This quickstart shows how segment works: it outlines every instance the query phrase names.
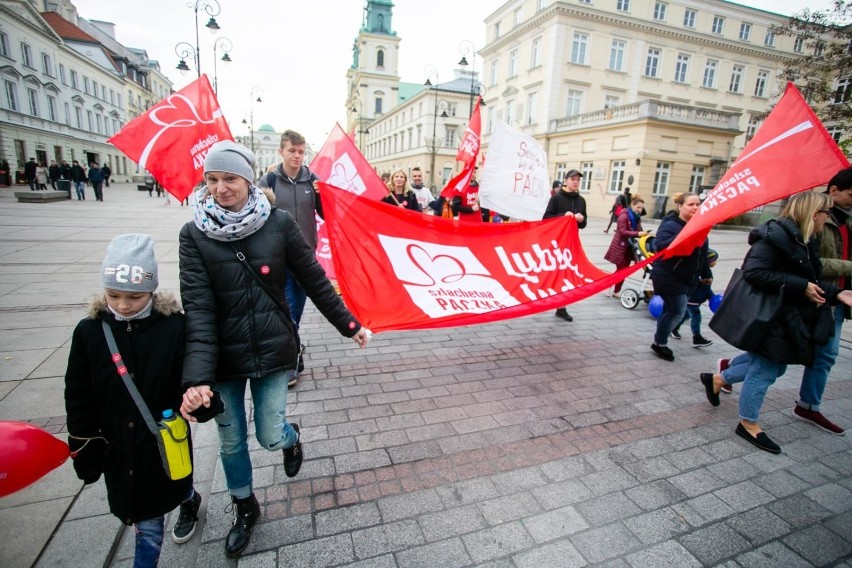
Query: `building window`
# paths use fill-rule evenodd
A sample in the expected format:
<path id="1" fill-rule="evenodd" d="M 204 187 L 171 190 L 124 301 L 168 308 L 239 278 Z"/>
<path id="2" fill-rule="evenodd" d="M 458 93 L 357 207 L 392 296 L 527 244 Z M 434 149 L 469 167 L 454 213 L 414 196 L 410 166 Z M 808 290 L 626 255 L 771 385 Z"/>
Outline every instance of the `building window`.
<path id="1" fill-rule="evenodd" d="M 75 70 L 71 70 L 71 84 L 72 88 L 80 90 L 79 89 L 78 75 Z"/>
<path id="2" fill-rule="evenodd" d="M 514 11 L 514 26 L 518 26 L 523 20 L 522 19 L 522 8 L 519 8 Z"/>
<path id="3" fill-rule="evenodd" d="M 623 161 L 613 161 L 611 167 L 611 174 L 608 192 L 610 193 L 621 193 L 625 175 L 625 168 L 626 162 L 622 160 Z"/>
<path id="4" fill-rule="evenodd" d="M 802 53 L 803 52 L 804 42 L 804 38 L 800 36 L 795 39 L 793 48 L 794 52 L 798 53 Z"/>
<path id="5" fill-rule="evenodd" d="M 382 112 L 383 104 L 383 99 L 380 97 L 376 97 L 374 107 L 374 114 L 378 115 L 383 113 Z"/>
<path id="6" fill-rule="evenodd" d="M 535 68 L 541 66 L 541 52 L 542 38 L 538 37 L 532 41 L 531 50 L 531 68 Z"/>
<path id="7" fill-rule="evenodd" d="M 752 115 L 750 116 L 746 130 L 746 142 L 750 141 L 755 135 L 760 124 L 760 121 L 758 117 Z"/>
<path id="8" fill-rule="evenodd" d="M 19 111 L 18 97 L 17 92 L 17 85 L 14 83 L 4 79 L 4 83 L 6 98 L 7 108 L 12 111 Z"/>
<path id="9" fill-rule="evenodd" d="M 742 22 L 740 28 L 739 35 L 739 39 L 743 41 L 749 41 L 750 39 L 751 27 L 751 23 Z"/>
<path id="10" fill-rule="evenodd" d="M 561 163 L 556 163 L 556 167 L 554 180 L 558 180 L 560 181 L 564 180 L 565 173 L 567 173 L 568 169 L 567 164 L 563 162 L 559 162 Z"/>
<path id="11" fill-rule="evenodd" d="M 29 89 L 28 87 L 27 92 L 30 114 L 37 117 L 39 116 L 38 93 L 35 89 Z"/>
<path id="12" fill-rule="evenodd" d="M 817 41 L 814 45 L 814 55 L 817 57 L 821 57 L 824 51 L 825 47 L 825 43 L 821 41 Z"/>
<path id="13" fill-rule="evenodd" d="M 667 4 L 659 1 L 655 3 L 653 15 L 653 19 L 660 21 L 665 21 L 666 17 L 667 9 Z"/>
<path id="14" fill-rule="evenodd" d="M 514 118 L 514 108 L 515 104 L 514 99 L 511 99 L 506 102 L 505 112 L 506 118 L 506 123 L 510 125 L 513 124 Z"/>
<path id="15" fill-rule="evenodd" d="M 538 11 L 542 10 L 545 6 L 546 0 L 537 0 L 537 5 L 536 10 Z"/>
<path id="16" fill-rule="evenodd" d="M 653 195 L 666 195 L 667 193 L 671 168 L 671 163 L 667 162 L 657 162 L 653 187 L 652 192 Z"/>
<path id="17" fill-rule="evenodd" d="M 685 9 L 684 13 L 683 24 L 686 27 L 691 28 L 695 28 L 696 12 L 697 11 L 689 9 Z"/>
<path id="18" fill-rule="evenodd" d="M 498 81 L 498 60 L 493 60 L 491 63 L 490 82 L 490 86 L 496 85 Z"/>
<path id="19" fill-rule="evenodd" d="M 690 56 L 685 54 L 678 54 L 675 71 L 674 77 L 674 81 L 680 83 L 686 83 L 688 76 L 688 68 Z"/>
<path id="20" fill-rule="evenodd" d="M 589 192 L 591 188 L 591 181 L 593 176 L 594 164 L 593 162 L 583 162 L 581 165 L 581 173 L 584 175 L 582 176 L 579 190 L 582 192 Z"/>
<path id="21" fill-rule="evenodd" d="M 377 52 L 376 62 L 377 68 L 383 68 L 384 66 L 384 51 L 380 48 Z"/>
<path id="22" fill-rule="evenodd" d="M 586 63 L 586 55 L 588 43 L 588 35 L 583 33 L 575 32 L 573 38 L 571 57 L 571 63 L 585 65 Z"/>
<path id="23" fill-rule="evenodd" d="M 96 132 L 98 133 L 102 133 L 102 117 L 100 114 L 96 114 L 98 115 L 95 115 L 96 121 Z"/>
<path id="24" fill-rule="evenodd" d="M 63 85 L 67 85 L 66 74 L 64 65 L 60 63 L 59 66 L 59 71 L 60 79 Z"/>
<path id="25" fill-rule="evenodd" d="M 689 184 L 689 191 L 697 195 L 701 192 L 701 186 L 704 185 L 705 170 L 705 166 L 694 165 L 692 168 L 692 172 Z"/>
<path id="26" fill-rule="evenodd" d="M 48 110 L 48 118 L 52 121 L 57 122 L 56 109 L 56 101 L 55 97 L 49 95 L 47 96 Z"/>
<path id="27" fill-rule="evenodd" d="M 568 93 L 566 116 L 570 117 L 578 115 L 582 112 L 582 105 L 584 92 L 580 90 L 570 89 Z"/>
<path id="28" fill-rule="evenodd" d="M 714 16 L 712 25 L 711 29 L 712 33 L 721 35 L 723 33 L 724 27 L 725 18 L 720 16 Z"/>
<path id="29" fill-rule="evenodd" d="M 658 68 L 661 52 L 661 50 L 657 48 L 649 48 L 647 54 L 645 72 L 645 76 L 650 77 L 657 77 Z"/>
<path id="30" fill-rule="evenodd" d="M 533 92 L 528 95 L 527 104 L 527 117 L 526 124 L 530 125 L 536 123 L 537 103 L 537 93 Z"/>
<path id="31" fill-rule="evenodd" d="M 71 125 L 71 119 L 70 106 L 68 102 L 64 102 L 64 110 L 65 124 L 69 126 Z"/>
<path id="32" fill-rule="evenodd" d="M 28 67 L 33 68 L 33 63 L 32 58 L 31 47 L 27 44 L 21 41 L 22 61 L 23 65 Z"/>
<path id="33" fill-rule="evenodd" d="M 626 44 L 624 41 L 616 40 L 612 40 L 610 55 L 609 66 L 609 70 L 619 71 L 623 71 L 623 63 Z"/>
<path id="34" fill-rule="evenodd" d="M 496 39 L 500 37 L 500 22 L 496 22 L 498 23 L 495 23 L 493 28 L 494 32 L 494 38 Z"/>
<path id="35" fill-rule="evenodd" d="M 0 55 L 6 57 L 10 57 L 10 53 L 8 35 L 4 32 L 0 32 Z"/>
<path id="36" fill-rule="evenodd" d="M 517 65 L 518 51 L 517 49 L 510 52 L 509 58 L 508 77 L 511 78 L 517 76 Z"/>
<path id="37" fill-rule="evenodd" d="M 94 126 L 93 113 L 90 109 L 86 111 L 87 119 L 87 124 L 89 132 L 94 131 Z"/>
<path id="38" fill-rule="evenodd" d="M 90 81 L 88 77 L 84 76 L 83 77 L 83 91 L 87 94 L 89 94 L 90 86 Z"/>
<path id="39" fill-rule="evenodd" d="M 620 103 L 620 97 L 615 95 L 605 95 L 604 102 L 604 109 L 607 109 L 618 106 Z"/>
<path id="40" fill-rule="evenodd" d="M 78 129 L 82 129 L 82 109 L 79 107 L 74 106 L 75 114 L 75 120 L 76 126 Z"/>
<path id="41" fill-rule="evenodd" d="M 774 47 L 775 43 L 775 32 L 771 29 L 767 29 L 764 42 L 766 46 L 773 47 Z"/>
<path id="42" fill-rule="evenodd" d="M 742 86 L 742 80 L 744 71 L 744 67 L 740 65 L 734 65 L 732 69 L 731 78 L 729 87 L 729 91 L 733 93 L 740 93 Z"/>
<path id="43" fill-rule="evenodd" d="M 630 0 L 616 0 L 616 7 L 618 11 L 627 12 L 629 12 L 630 8 Z"/>
<path id="44" fill-rule="evenodd" d="M 493 106 L 489 106 L 488 109 L 486 121 L 486 133 L 490 134 L 492 132 L 494 117 L 494 110 L 495 110 Z M 420 131 L 418 127 L 418 136 Z"/>
<path id="45" fill-rule="evenodd" d="M 705 65 L 704 74 L 702 85 L 706 88 L 715 88 L 716 82 L 716 73 L 718 65 L 718 61 L 712 60 L 707 60 Z"/>
<path id="46" fill-rule="evenodd" d="M 42 68 L 43 74 L 52 77 L 53 73 L 52 68 L 50 56 L 46 53 L 41 53 L 42 64 Z"/>
<path id="47" fill-rule="evenodd" d="M 852 90 L 852 78 L 847 77 L 839 80 L 836 88 L 833 102 L 837 104 L 847 103 L 850 99 L 850 90 Z"/>
<path id="48" fill-rule="evenodd" d="M 766 97 L 766 90 L 768 79 L 769 72 L 765 70 L 760 70 L 758 74 L 755 85 L 754 96 L 761 97 Z"/>
<path id="49" fill-rule="evenodd" d="M 826 129 L 830 135 L 835 142 L 838 143 L 841 141 L 843 134 L 843 129 L 838 126 L 833 126 Z"/>

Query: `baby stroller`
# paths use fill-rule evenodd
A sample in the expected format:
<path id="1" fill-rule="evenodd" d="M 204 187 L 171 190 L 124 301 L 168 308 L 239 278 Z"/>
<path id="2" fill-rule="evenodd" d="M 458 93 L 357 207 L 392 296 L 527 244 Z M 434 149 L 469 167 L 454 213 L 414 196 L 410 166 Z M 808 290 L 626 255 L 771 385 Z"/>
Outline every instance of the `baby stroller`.
<path id="1" fill-rule="evenodd" d="M 639 305 L 640 300 L 648 303 L 654 294 L 650 282 L 651 272 L 652 268 L 650 264 L 643 268 L 641 280 L 638 283 L 634 280 L 626 280 L 622 289 L 620 296 L 620 301 L 623 307 L 628 309 L 632 309 Z M 655 254 L 654 241 L 654 236 L 650 235 L 646 235 L 639 238 L 629 238 L 628 243 L 632 248 L 636 262 L 649 258 Z"/>

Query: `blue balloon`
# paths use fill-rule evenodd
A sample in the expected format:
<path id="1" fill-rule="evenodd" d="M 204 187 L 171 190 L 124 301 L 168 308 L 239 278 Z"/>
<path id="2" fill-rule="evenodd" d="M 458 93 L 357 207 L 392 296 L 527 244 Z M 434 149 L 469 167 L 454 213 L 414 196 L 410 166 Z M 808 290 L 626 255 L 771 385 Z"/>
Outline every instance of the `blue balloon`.
<path id="1" fill-rule="evenodd" d="M 663 311 L 663 300 L 659 295 L 654 295 L 649 302 L 648 307 L 650 313 L 655 319 L 659 318 Z"/>
<path id="2" fill-rule="evenodd" d="M 709 307 L 711 312 L 715 313 L 719 307 L 721 303 L 723 298 L 723 294 L 715 294 L 709 301 Z"/>

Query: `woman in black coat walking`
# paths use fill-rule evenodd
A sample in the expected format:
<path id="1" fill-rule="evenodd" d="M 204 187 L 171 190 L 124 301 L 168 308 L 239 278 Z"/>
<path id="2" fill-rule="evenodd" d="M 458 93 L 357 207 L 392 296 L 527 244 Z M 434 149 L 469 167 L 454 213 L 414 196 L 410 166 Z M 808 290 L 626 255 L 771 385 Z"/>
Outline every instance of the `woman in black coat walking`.
<path id="1" fill-rule="evenodd" d="M 700 375 L 709 403 L 719 406 L 719 392 L 722 386 L 744 381 L 739 403 L 740 420 L 735 433 L 766 452 L 779 453 L 781 449 L 762 430 L 757 422 L 766 391 L 785 372 L 788 364 L 812 364 L 816 343 L 828 341 L 833 325 L 827 327 L 827 337 L 821 337 L 817 327 L 819 305 L 841 303 L 852 306 L 852 291 L 843 291 L 822 281 L 816 234 L 821 231 L 832 205 L 831 198 L 822 193 L 804 192 L 792 197 L 777 218 L 755 228 L 749 235 L 750 248 L 743 265 L 743 278 L 755 288 L 768 291 L 783 291 L 781 309 L 757 348 L 731 359 L 728 369 L 716 374 L 704 373 Z"/>

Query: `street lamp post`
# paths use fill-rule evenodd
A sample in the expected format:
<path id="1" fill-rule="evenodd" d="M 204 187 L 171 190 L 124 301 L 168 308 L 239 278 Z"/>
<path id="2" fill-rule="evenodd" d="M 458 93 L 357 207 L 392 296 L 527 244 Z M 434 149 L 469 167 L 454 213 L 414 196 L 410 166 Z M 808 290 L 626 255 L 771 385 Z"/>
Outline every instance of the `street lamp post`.
<path id="1" fill-rule="evenodd" d="M 213 42 L 214 60 L 214 92 L 218 95 L 218 87 L 217 64 L 218 58 L 217 49 L 221 49 L 223 53 L 221 60 L 227 64 L 232 61 L 228 53 L 234 48 L 232 43 L 227 37 L 220 37 Z"/>
<path id="2" fill-rule="evenodd" d="M 191 45 L 185 42 L 179 43 L 176 47 L 176 53 L 181 59 L 176 68 L 184 75 L 189 69 L 185 60 L 192 52 L 194 59 L 198 78 L 201 74 L 200 51 L 200 42 L 198 20 L 198 14 L 200 10 L 205 12 L 211 17 L 205 25 L 214 35 L 220 28 L 214 17 L 221 13 L 221 8 L 217 0 L 195 0 L 197 1 L 187 3 L 187 7 L 193 9 L 195 16 L 195 22 L 196 40 L 194 50 Z M 189 49 L 183 48 L 179 53 L 178 48 L 184 45 Z"/>
<path id="3" fill-rule="evenodd" d="M 438 95 L 438 74 L 436 68 L 429 66 L 427 69 L 427 78 L 424 84 L 426 87 L 434 90 L 434 104 L 431 152 L 430 181 L 430 186 L 436 186 L 435 181 L 435 164 L 437 148 L 436 146 L 437 142 L 436 131 L 439 104 Z M 440 103 L 442 110 L 441 118 L 445 118 L 448 116 L 446 111 L 449 105 L 443 99 Z M 433 75 L 435 79 L 434 86 L 431 79 Z"/>
<path id="4" fill-rule="evenodd" d="M 474 44 L 468 40 L 462 40 L 459 45 L 459 49 L 462 54 L 462 58 L 457 64 L 466 68 L 468 65 L 467 56 L 471 56 L 470 69 L 471 81 L 470 92 L 469 115 L 472 117 L 475 92 L 475 64 L 476 52 Z"/>
<path id="5" fill-rule="evenodd" d="M 348 110 L 353 113 L 356 113 L 357 118 L 355 122 L 359 136 L 358 148 L 363 154 L 363 133 L 369 133 L 368 129 L 363 128 L 362 102 L 357 92 L 347 103 Z"/>
<path id="6" fill-rule="evenodd" d="M 261 88 L 258 86 L 251 88 L 250 113 L 249 123 L 244 118 L 242 121 L 243 124 L 248 124 L 250 132 L 250 148 L 253 153 L 254 151 L 254 133 L 253 110 L 253 106 L 254 102 L 262 103 L 262 100 L 259 94 L 255 100 L 255 92 L 260 92 Z"/>

